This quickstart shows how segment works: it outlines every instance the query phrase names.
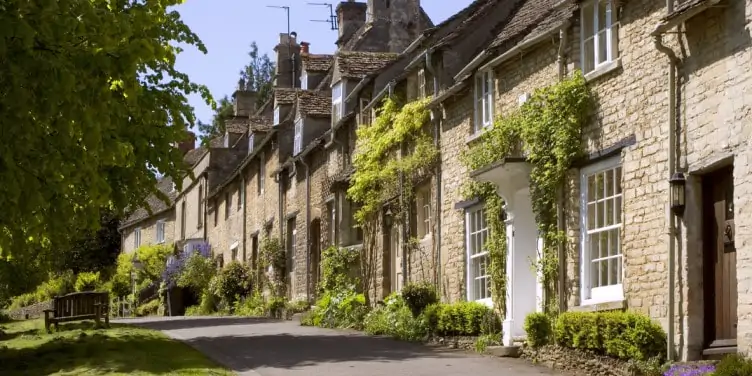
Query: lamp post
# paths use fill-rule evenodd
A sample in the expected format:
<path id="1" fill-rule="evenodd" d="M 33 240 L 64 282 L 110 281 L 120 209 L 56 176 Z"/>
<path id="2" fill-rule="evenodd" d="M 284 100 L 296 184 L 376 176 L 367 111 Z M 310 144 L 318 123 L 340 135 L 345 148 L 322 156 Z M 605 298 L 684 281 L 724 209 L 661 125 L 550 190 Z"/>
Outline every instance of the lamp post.
<path id="1" fill-rule="evenodd" d="M 679 172 L 674 173 L 669 181 L 670 185 L 670 189 L 671 209 L 675 215 L 679 216 L 683 215 L 686 205 L 686 196 L 685 192 L 686 186 L 686 179 L 683 173 Z"/>

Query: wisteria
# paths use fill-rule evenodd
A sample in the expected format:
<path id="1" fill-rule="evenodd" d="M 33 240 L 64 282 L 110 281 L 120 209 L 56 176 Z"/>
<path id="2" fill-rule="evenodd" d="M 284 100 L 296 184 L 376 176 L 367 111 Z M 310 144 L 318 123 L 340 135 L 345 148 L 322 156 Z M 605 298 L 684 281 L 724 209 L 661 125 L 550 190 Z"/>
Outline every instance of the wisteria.
<path id="1" fill-rule="evenodd" d="M 715 365 L 711 364 L 697 364 L 693 365 L 687 364 L 677 364 L 671 366 L 664 374 L 664 376 L 697 376 L 708 375 L 712 374 L 715 370 Z"/>
<path id="2" fill-rule="evenodd" d="M 176 256 L 172 256 L 168 259 L 166 267 L 162 277 L 163 280 L 169 288 L 174 287 L 184 267 L 187 260 L 195 253 L 207 258 L 211 257 L 211 248 L 210 244 L 206 242 L 201 242 L 203 243 L 195 244 L 191 247 L 186 247 Z"/>

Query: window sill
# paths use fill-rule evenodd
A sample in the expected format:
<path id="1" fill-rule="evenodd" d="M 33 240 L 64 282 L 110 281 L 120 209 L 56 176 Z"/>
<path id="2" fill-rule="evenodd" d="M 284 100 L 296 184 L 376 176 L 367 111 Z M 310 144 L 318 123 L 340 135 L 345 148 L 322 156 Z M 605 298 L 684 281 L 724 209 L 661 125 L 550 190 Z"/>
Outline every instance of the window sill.
<path id="1" fill-rule="evenodd" d="M 594 70 L 584 75 L 585 80 L 589 82 L 594 81 L 611 73 L 619 69 L 622 67 L 620 58 L 615 60 L 604 64 L 600 66 Z"/>
<path id="2" fill-rule="evenodd" d="M 482 131 L 478 131 L 471 135 L 466 138 L 466 144 L 468 145 L 474 143 L 480 139 L 483 133 Z"/>
<path id="3" fill-rule="evenodd" d="M 580 306 L 570 308 L 569 311 L 576 312 L 598 312 L 602 311 L 623 310 L 627 308 L 626 299 L 617 299 L 619 300 L 607 301 L 597 301 L 591 300 L 583 301 Z"/>

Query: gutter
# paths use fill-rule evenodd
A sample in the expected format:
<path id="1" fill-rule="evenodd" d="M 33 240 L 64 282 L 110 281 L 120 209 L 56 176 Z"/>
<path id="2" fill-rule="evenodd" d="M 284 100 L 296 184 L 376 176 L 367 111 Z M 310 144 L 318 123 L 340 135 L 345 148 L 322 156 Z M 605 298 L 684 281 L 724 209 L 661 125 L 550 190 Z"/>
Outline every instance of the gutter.
<path id="1" fill-rule="evenodd" d="M 668 124 L 669 128 L 668 137 L 669 144 L 668 171 L 668 178 L 671 179 L 676 169 L 676 152 L 677 142 L 676 138 L 677 118 L 676 87 L 676 72 L 680 62 L 673 50 L 663 44 L 662 36 L 663 30 L 668 30 L 669 26 L 673 27 L 678 25 L 679 20 L 687 18 L 679 17 L 672 22 L 664 23 L 658 26 L 652 34 L 654 41 L 655 48 L 669 58 L 668 87 L 669 105 Z M 666 212 L 668 227 L 668 269 L 668 303 L 667 358 L 670 361 L 674 359 L 675 325 L 674 321 L 675 311 L 675 295 L 676 291 L 674 270 L 676 261 L 674 252 L 676 240 L 676 218 L 668 207 Z M 667 14 L 671 14 L 674 9 L 673 0 L 666 0 Z M 695 16 L 695 12 L 688 12 L 683 15 L 691 14 Z M 670 203 L 670 188 L 667 195 Z M 707 8 L 700 6 L 703 10 Z M 715 2 L 719 0 L 710 0 Z"/>
<path id="2" fill-rule="evenodd" d="M 480 71 L 486 70 L 497 66 L 518 54 L 522 53 L 525 49 L 543 41 L 547 38 L 555 34 L 560 32 L 560 30 L 569 26 L 570 22 L 569 20 L 560 23 L 535 37 L 523 41 L 479 68 Z"/>
<path id="3" fill-rule="evenodd" d="M 658 37 L 672 29 L 682 24 L 691 18 L 718 4 L 721 0 L 707 0 L 696 6 L 691 8 L 680 14 L 674 17 L 670 18 L 672 13 L 674 12 L 674 6 L 671 0 L 666 0 L 667 4 L 671 2 L 671 5 L 667 5 L 667 16 L 662 22 L 657 25 L 655 29 L 650 35 L 654 37 Z"/>

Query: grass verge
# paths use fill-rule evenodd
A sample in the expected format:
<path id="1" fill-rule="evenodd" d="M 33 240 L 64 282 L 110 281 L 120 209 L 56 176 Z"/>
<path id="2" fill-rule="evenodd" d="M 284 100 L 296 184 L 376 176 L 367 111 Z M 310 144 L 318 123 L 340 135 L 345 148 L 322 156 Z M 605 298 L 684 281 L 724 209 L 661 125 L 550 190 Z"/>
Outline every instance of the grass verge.
<path id="1" fill-rule="evenodd" d="M 2 376 L 27 375 L 206 375 L 234 375 L 231 372 L 217 365 L 187 345 L 170 339 L 160 332 L 113 323 L 109 329 L 95 329 L 93 322 L 84 322 L 60 324 L 60 332 L 46 333 L 42 320 L 33 320 L 0 324 L 0 363 Z"/>

